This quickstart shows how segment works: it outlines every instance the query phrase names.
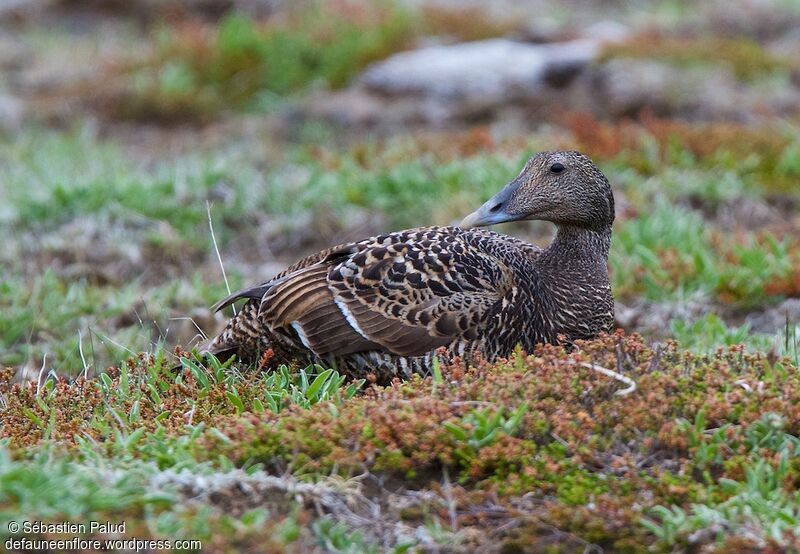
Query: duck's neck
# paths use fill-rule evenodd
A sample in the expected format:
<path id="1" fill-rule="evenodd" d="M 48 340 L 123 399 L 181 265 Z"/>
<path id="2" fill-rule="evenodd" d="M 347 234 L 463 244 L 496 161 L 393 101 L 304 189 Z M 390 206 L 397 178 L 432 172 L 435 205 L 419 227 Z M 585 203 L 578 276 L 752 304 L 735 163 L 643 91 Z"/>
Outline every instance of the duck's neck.
<path id="1" fill-rule="evenodd" d="M 594 269 L 595 267 L 605 272 L 611 243 L 611 225 L 596 229 L 566 225 L 559 225 L 554 239 L 548 247 L 542 254 L 540 259 L 544 264 L 551 263 L 564 268 L 572 266 L 576 268 Z"/>

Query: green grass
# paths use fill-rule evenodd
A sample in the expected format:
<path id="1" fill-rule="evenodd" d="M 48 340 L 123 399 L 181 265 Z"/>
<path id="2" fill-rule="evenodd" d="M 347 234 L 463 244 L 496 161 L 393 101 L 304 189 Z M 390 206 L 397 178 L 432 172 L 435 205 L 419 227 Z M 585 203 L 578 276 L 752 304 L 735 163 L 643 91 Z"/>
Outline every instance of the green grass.
<path id="1" fill-rule="evenodd" d="M 130 160 L 115 145 L 99 141 L 85 129 L 63 134 L 43 131 L 30 131 L 4 149 L 0 157 L 6 168 L 6 175 L 0 189 L 9 200 L 3 220 L 17 229 L 41 232 L 83 218 L 95 221 L 112 232 L 116 226 L 141 235 L 143 242 L 153 242 L 162 248 L 176 234 L 181 247 L 208 244 L 207 234 L 197 234 L 198 229 L 207 224 L 206 199 L 213 199 L 213 189 L 230 174 L 230 167 L 237 167 L 237 160 L 223 157 L 208 161 L 199 156 L 186 158 L 174 164 L 163 164 L 148 170 Z M 245 210 L 248 191 L 243 182 L 253 174 L 236 173 L 234 182 L 225 184 L 234 188 L 228 202 L 217 206 L 217 213 L 230 217 Z"/>
<path id="2" fill-rule="evenodd" d="M 169 318 L 187 317 L 225 294 L 208 227 L 207 205 L 210 201 L 217 240 L 234 286 L 270 276 L 240 274 L 236 263 L 276 241 L 277 249 L 289 237 L 312 248 L 328 245 L 319 239 L 335 226 L 360 214 L 384 218 L 380 230 L 431 224 L 450 224 L 480 204 L 516 173 L 528 152 L 498 149 L 455 160 L 433 151 L 409 158 L 409 143 L 370 144 L 343 151 L 300 146 L 267 155 L 240 143 L 212 156 L 187 155 L 168 165 L 136 162 L 112 143 L 100 142 L 85 129 L 66 133 L 31 131 L 0 151 L 5 174 L 0 190 L 7 199 L 0 213 L 0 228 L 8 239 L 1 255 L 5 276 L 0 288 L 2 364 L 41 366 L 43 354 L 48 353 L 48 367 L 71 373 L 84 366 L 79 347 L 82 340 L 85 360 L 96 370 L 123 359 L 129 352 L 152 348 L 164 339 L 187 342 L 196 331 Z M 741 168 L 726 168 L 718 174 L 692 158 L 673 151 L 666 162 L 652 156 L 651 177 L 623 165 L 625 156 L 600 163 L 637 214 L 616 222 L 610 261 L 615 295 L 625 302 L 639 297 L 659 302 L 694 298 L 749 309 L 779 300 L 785 292 L 776 283 L 789 282 L 800 255 L 796 241 L 756 231 L 730 235 L 709 224 L 700 214 L 676 203 L 688 195 L 700 195 L 717 202 L 758 193 L 749 183 L 747 159 Z M 688 345 L 702 342 L 685 336 L 699 330 L 672 328 Z M 505 230 L 524 235 L 527 226 L 517 225 Z M 546 140 L 535 136 L 528 147 L 533 150 Z M 171 336 L 166 330 L 188 329 Z M 713 334 L 708 346 L 721 337 Z"/>
<path id="3" fill-rule="evenodd" d="M 352 524 L 351 517 L 311 515 L 302 504 L 284 501 L 282 509 L 246 506 L 235 513 L 208 501 L 187 504 L 174 473 L 218 479 L 244 469 L 248 479 L 262 480 L 263 470 L 289 472 L 294 480 L 323 482 L 331 472 L 348 479 L 369 467 L 370 473 L 415 482 L 446 467 L 454 493 L 468 506 L 467 494 L 501 494 L 506 499 L 534 489 L 549 499 L 546 523 L 593 543 L 636 549 L 598 522 L 585 506 L 599 500 L 613 507 L 617 526 L 640 543 L 678 546 L 712 520 L 723 526 L 759 525 L 759 540 L 781 544 L 790 539 L 767 513 L 793 515 L 791 490 L 776 484 L 797 469 L 728 452 L 737 446 L 725 433 L 743 433 L 741 407 L 726 404 L 724 434 L 699 419 L 691 407 L 715 402 L 746 389 L 733 383 L 740 379 L 753 391 L 758 381 L 783 384 L 797 363 L 797 335 L 791 327 L 773 337 L 752 334 L 747 327 L 731 327 L 717 316 L 664 323 L 667 334 L 701 356 L 693 359 L 674 353 L 668 367 L 677 384 L 654 386 L 653 395 L 667 387 L 685 391 L 657 424 L 635 411 L 629 425 L 649 431 L 630 440 L 673 441 L 673 448 L 688 448 L 679 472 L 650 471 L 624 477 L 610 470 L 596 471 L 573 458 L 591 455 L 587 448 L 610 449 L 604 429 L 631 428 L 611 422 L 592 424 L 590 413 L 576 398 L 571 419 L 552 412 L 571 393 L 579 396 L 589 387 L 586 370 L 548 384 L 539 379 L 532 397 L 518 396 L 520 376 L 493 392 L 480 386 L 537 371 L 537 363 L 493 369 L 475 383 L 458 389 L 473 396 L 442 399 L 452 393 L 452 368 L 441 369 L 432 381 L 359 393 L 332 370 L 285 368 L 264 377 L 210 361 L 208 366 L 188 359 L 179 377 L 166 372 L 167 336 L 183 343 L 196 332 L 189 323 L 171 319 L 191 315 L 226 294 L 208 230 L 207 201 L 212 200 L 213 226 L 234 287 L 259 278 L 229 267 L 264 257 L 263 245 L 288 238 L 326 246 L 328 224 L 360 214 L 383 217 L 383 227 L 448 224 L 486 199 L 515 174 L 528 152 L 500 148 L 453 159 L 445 151 L 408 155 L 415 147 L 400 143 L 368 143 L 341 152 L 323 144 L 270 153 L 270 158 L 245 143 L 215 154 L 185 156 L 168 165 L 135 163 L 123 150 L 83 132 L 31 132 L 1 151 L 7 178 L 0 188 L 9 199 L 0 212 L 0 228 L 8 238 L 0 287 L 0 363 L 42 369 L 37 387 L 4 390 L 3 431 L 15 444 L 6 446 L 3 471 L 23 483 L 0 500 L 4 518 L 130 518 L 141 535 L 210 539 L 216 534 L 241 548 L 266 541 L 275 549 L 320 545 L 348 552 L 388 548 L 369 533 L 371 528 Z M 750 162 L 721 161 L 719 172 L 675 146 L 666 158 L 651 151 L 648 165 L 637 168 L 626 163 L 629 153 L 599 162 L 617 188 L 629 201 L 628 217 L 619 217 L 610 258 L 615 294 L 623 300 L 645 298 L 658 303 L 694 299 L 748 310 L 780 300 L 783 291 L 773 282 L 790 272 L 797 260 L 797 243 L 762 231 L 725 234 L 682 201 L 694 195 L 716 204 L 763 191 Z M 465 539 L 438 503 L 414 504 L 407 514 L 416 534 L 397 530 L 389 546 L 454 545 Z M 692 380 L 717 374 L 722 348 L 745 342 L 750 352 L 774 350 L 775 361 L 749 361 L 747 376 L 723 375 L 714 384 L 695 389 Z M 33 478 L 45 465 L 54 467 L 53 480 L 68 472 L 79 499 L 71 513 L 59 491 L 51 490 L 55 481 Z M 623 497 L 625 506 L 642 502 L 627 495 L 651 486 L 653 512 L 635 513 L 614 503 Z M 116 277 L 106 281 L 102 273 L 66 270 L 119 263 Z M 520 524 L 525 533 L 540 534 L 541 513 Z M 55 378 L 83 373 L 99 376 L 87 382 L 59 383 Z M 115 500 L 100 486 L 111 469 L 125 479 L 110 482 Z M 103 367 L 120 362 L 137 350 L 148 354 L 102 374 Z M 682 377 L 688 359 L 703 369 L 692 379 Z M 651 443 L 641 442 L 636 454 L 645 460 Z M 91 240 L 81 242 L 82 231 L 96 229 Z M 548 141 L 534 136 L 530 151 Z M 674 436 L 656 430 L 675 425 Z M 695 436 L 682 447 L 678 437 Z M 595 431 L 576 442 L 576 433 Z M 525 234 L 524 224 L 509 229 Z M 166 331 L 184 325 L 177 335 Z"/>
<path id="4" fill-rule="evenodd" d="M 501 19 L 479 6 L 467 11 L 444 6 L 411 6 L 395 0 L 332 2 L 305 0 L 288 7 L 281 16 L 258 21 L 240 13 L 230 13 L 214 24 L 188 23 L 162 26 L 149 30 L 148 37 L 154 46 L 149 54 L 117 61 L 116 65 L 92 91 L 99 93 L 112 117 L 165 121 L 208 120 L 230 111 L 268 111 L 294 102 L 312 89 L 345 87 L 371 62 L 383 59 L 396 52 L 413 48 L 416 40 L 432 34 L 474 40 L 503 35 L 519 29 L 520 23 L 515 17 Z"/>
<path id="5" fill-rule="evenodd" d="M 794 262 L 788 239 L 779 241 L 769 234 L 758 243 L 755 232 L 742 244 L 709 226 L 700 214 L 677 207 L 661 199 L 640 217 L 622 222 L 615 230 L 611 258 L 615 289 L 622 296 L 640 296 L 653 300 L 669 298 L 687 298 L 698 295 L 709 297 L 720 296 L 724 299 L 753 304 L 763 303 L 766 295 L 765 285 L 791 274 Z"/>
<path id="6" fill-rule="evenodd" d="M 115 290 L 112 294 L 105 293 L 102 289 L 90 286 L 85 282 L 68 282 L 58 279 L 52 271 L 47 271 L 31 285 L 27 280 L 7 280 L 0 285 L 0 304 L 3 308 L 3 314 L 0 318 L 0 344 L 3 350 L 2 363 L 10 365 L 23 364 L 30 354 L 30 346 L 36 345 L 35 349 L 48 348 L 51 356 L 60 362 L 75 367 L 83 367 L 80 362 L 77 332 L 89 321 L 95 321 L 120 315 L 132 307 L 133 302 L 126 302 L 126 291 Z M 112 360 L 128 355 L 107 341 L 106 346 L 111 349 Z M 114 304 L 103 302 L 111 296 Z M 128 335 L 129 344 L 133 344 L 132 337 Z M 65 331 L 70 335 L 75 332 L 75 337 L 64 335 Z M 116 337 L 124 342 L 125 338 Z"/>
<path id="7" fill-rule="evenodd" d="M 304 102 L 351 83 L 365 66 L 434 34 L 443 41 L 483 39 L 522 29 L 523 18 L 494 19 L 481 8 L 410 7 L 393 1 L 301 1 L 259 21 L 239 14 L 187 21 L 173 15 L 150 27 L 113 26 L 116 37 L 22 26 L 19 37 L 29 50 L 6 92 L 18 95 L 16 81 L 33 87 L 27 116 L 66 122 L 91 108 L 100 123 L 58 130 L 30 127 L 0 138 L 0 534 L 6 539 L 11 521 L 125 521 L 127 537 L 202 540 L 204 550 L 285 552 L 540 551 L 555 552 L 800 551 L 800 372 L 800 321 L 764 335 L 736 322 L 800 293 L 800 226 L 784 206 L 799 200 L 800 136 L 796 122 L 753 124 L 679 121 L 642 114 L 638 121 L 602 121 L 569 113 L 528 136 L 509 136 L 505 125 L 369 136 L 306 117 Z M 377 387 L 319 366 L 281 366 L 269 372 L 186 352 L 174 371 L 173 344 L 189 345 L 199 326 L 211 333 L 225 322 L 206 308 L 227 293 L 215 249 L 218 245 L 232 288 L 259 281 L 306 253 L 365 233 L 458 221 L 515 176 L 530 152 L 573 147 L 591 155 L 613 183 L 619 207 L 610 259 L 614 293 L 624 303 L 660 308 L 687 301 L 708 309 L 697 319 L 664 321 L 658 340 L 620 333 L 579 344 L 568 352 L 550 345 L 494 363 L 436 365 L 431 375 Z M 699 34 L 687 40 L 642 34 L 605 55 L 643 57 L 701 71 L 727 69 L 750 91 L 772 98 L 787 86 L 798 64 L 753 41 Z M 96 80 L 38 83 L 43 73 L 77 55 L 87 63 L 105 56 Z M 722 216 L 744 198 L 747 206 L 773 206 L 776 216 L 725 229 Z M 544 243 L 548 225 L 520 223 L 497 229 Z M 692 4 L 668 1 L 655 11 L 680 27 Z M 626 385 L 598 371 L 601 366 L 636 382 L 632 394 L 618 395 Z M 129 119 L 198 127 L 140 127 Z M 119 46 L 135 41 L 130 53 L 120 56 Z"/>
<path id="8" fill-rule="evenodd" d="M 769 351 L 772 347 L 788 356 L 791 352 L 784 352 L 784 343 L 779 336 L 773 336 L 751 332 L 750 328 L 747 324 L 737 327 L 730 327 L 716 314 L 710 313 L 694 321 L 675 320 L 670 323 L 671 334 L 685 347 L 700 352 L 711 352 L 716 349 L 739 344 L 746 344 L 750 350 Z"/>
<path id="9" fill-rule="evenodd" d="M 69 522 L 86 524 L 90 521 L 110 521 L 114 525 L 125 523 L 125 534 L 119 537 L 94 533 L 77 534 L 86 538 L 93 536 L 101 539 L 139 537 L 198 540 L 205 545 L 212 544 L 216 537 L 224 535 L 231 545 L 246 545 L 251 540 L 273 548 L 284 548 L 299 539 L 300 531 L 286 532 L 292 524 L 289 514 L 269 513 L 265 508 L 254 507 L 237 514 L 230 514 L 210 503 L 184 500 L 181 488 L 185 482 L 197 478 L 208 483 L 217 478 L 224 484 L 226 477 L 237 482 L 247 482 L 247 477 L 235 472 L 225 475 L 204 464 L 195 463 L 178 471 L 160 469 L 156 463 L 123 456 L 108 457 L 100 455 L 88 446 L 81 449 L 80 455 L 67 457 L 53 449 L 39 449 L 22 459 L 16 459 L 4 443 L 0 448 L 0 534 L 3 539 L 11 537 L 36 538 L 37 534 L 24 533 L 14 534 L 8 532 L 10 522 L 39 521 L 48 523 Z M 294 501 L 287 498 L 287 505 L 297 505 Z M 252 480 L 257 481 L 261 474 L 255 474 Z"/>
<path id="10" fill-rule="evenodd" d="M 225 534 L 234 544 L 253 535 L 280 547 L 298 540 L 365 545 L 358 533 L 347 533 L 340 524 L 331 527 L 322 520 L 302 536 L 295 515 L 299 507 L 287 487 L 286 500 L 270 511 L 256 506 L 231 516 L 210 497 L 204 502 L 186 502 L 182 490 L 188 480 L 202 486 L 234 486 L 252 479 L 251 488 L 273 478 L 252 465 L 243 473 L 221 459 L 215 463 L 200 461 L 198 440 L 208 431 L 221 436 L 226 429 L 209 427 L 210 420 L 226 412 L 231 414 L 277 412 L 295 407 L 305 409 L 322 402 L 332 409 L 352 398 L 362 382 L 346 383 L 335 371 L 312 368 L 291 373 L 284 367 L 269 375 L 244 374 L 212 357 L 207 367 L 190 358 L 183 360 L 185 371 L 177 376 L 166 369 L 161 356 L 145 360 L 135 360 L 110 374 L 102 373 L 95 379 L 68 384 L 49 374 L 39 384 L 9 391 L 4 381 L 2 410 L 20 410 L 22 420 L 2 425 L 3 434 L 27 428 L 27 437 L 40 436 L 43 445 L 25 452 L 0 440 L 0 534 L 8 537 L 8 522 L 36 519 L 44 521 L 84 521 L 88 519 L 132 522 L 127 530 L 129 534 L 194 539 L 209 543 L 215 535 Z M 81 421 L 67 422 L 83 410 Z M 291 488 L 293 480 L 282 484 Z"/>
<path id="11" fill-rule="evenodd" d="M 474 457 L 478 456 L 481 449 L 495 442 L 502 433 L 508 436 L 514 436 L 527 409 L 526 404 L 522 404 L 506 418 L 503 408 L 497 409 L 488 408 L 481 410 L 474 410 L 466 414 L 460 422 L 446 422 L 444 426 L 455 440 L 464 444 L 455 451 L 457 456 L 467 461 Z"/>
<path id="12" fill-rule="evenodd" d="M 70 520 L 85 518 L 93 519 L 106 514 L 122 515 L 132 510 L 169 505 L 175 502 L 176 496 L 172 490 L 153 490 L 148 484 L 149 477 L 157 471 L 153 464 L 134 464 L 116 463 L 118 472 L 108 466 L 108 460 L 84 461 L 71 460 L 57 453 L 44 450 L 33 453 L 28 460 L 13 460 L 6 444 L 0 447 L 0 507 L 0 534 L 7 537 L 9 521 L 20 521 L 34 515 L 45 520 L 63 518 Z"/>
<path id="13" fill-rule="evenodd" d="M 692 536 L 722 544 L 734 535 L 757 537 L 757 542 L 764 548 L 768 543 L 790 548 L 800 540 L 800 492 L 785 489 L 785 484 L 792 474 L 793 460 L 800 449 L 800 438 L 785 431 L 786 422 L 780 414 L 767 413 L 745 429 L 745 444 L 748 450 L 742 479 L 723 478 L 711 485 L 709 495 L 723 499 L 715 502 L 691 504 L 688 508 L 657 506 L 650 511 L 658 520 L 642 519 L 644 523 L 665 547 L 684 543 Z M 720 431 L 706 432 L 702 420 L 694 438 L 695 448 L 706 452 L 711 445 L 715 451 L 732 448 Z M 718 451 L 716 456 L 701 458 L 719 466 L 724 458 Z M 700 469 L 707 470 L 705 461 Z"/>
<path id="14" fill-rule="evenodd" d="M 484 506 L 498 502 L 508 515 L 530 490 L 549 500 L 535 512 L 516 514 L 519 541 L 531 541 L 553 529 L 607 549 L 677 548 L 708 526 L 723 530 L 702 540 L 728 547 L 720 532 L 747 526 L 763 544 L 792 545 L 795 492 L 785 485 L 798 474 L 793 451 L 798 425 L 792 407 L 798 336 L 792 326 L 773 337 L 752 335 L 747 327 L 732 327 L 715 315 L 663 324 L 690 354 L 669 342 L 660 358 L 635 339 L 610 338 L 585 348 L 584 359 L 634 375 L 641 389 L 630 399 L 613 396 L 618 384 L 563 361 L 565 354 L 544 348 L 537 356 L 469 371 L 459 367 L 440 368 L 431 379 L 361 392 L 362 383 L 348 383 L 333 370 L 284 368 L 264 375 L 213 360 L 185 359 L 179 374 L 170 373 L 165 348 L 196 333 L 189 323 L 172 320 L 203 308 L 225 294 L 208 227 L 207 202 L 213 199 L 212 218 L 221 253 L 228 267 L 262 260 L 263 247 L 292 237 L 315 248 L 327 245 L 327 224 L 362 214 L 381 217 L 390 228 L 451 222 L 486 199 L 515 174 L 528 152 L 498 148 L 455 159 L 435 150 L 411 156 L 415 145 L 369 143 L 340 151 L 317 144 L 266 154 L 243 143 L 211 156 L 187 155 L 168 165 L 136 163 L 122 150 L 83 131 L 60 133 L 36 131 L 0 151 L 7 175 L 0 188 L 10 201 L 3 206 L 0 227 L 7 237 L 0 297 L 0 363 L 28 366 L 40 379 L 24 387 L 0 386 L 3 437 L 0 478 L 18 484 L 1 490 L 0 511 L 5 521 L 32 515 L 47 520 L 102 518 L 136 521 L 135 535 L 209 540 L 222 536 L 231 550 L 266 544 L 276 551 L 320 547 L 346 552 L 468 545 L 470 524 L 449 506 Z M 718 175 L 705 163 L 675 149 L 666 160 L 653 152 L 646 170 L 624 164 L 627 154 L 599 161 L 630 206 L 616 224 L 610 263 L 615 291 L 620 298 L 671 302 L 690 298 L 746 310 L 780 300 L 784 291 L 773 284 L 793 270 L 798 243 L 757 230 L 728 235 L 685 206 L 682 199 L 695 195 L 717 203 L 760 192 L 747 167 L 723 167 Z M 364 514 L 344 511 L 344 497 L 367 503 L 355 476 L 366 473 L 380 479 L 401 479 L 433 496 L 405 499 L 402 519 L 383 540 L 373 534 L 378 525 Z M 286 486 L 312 485 L 326 507 L 322 515 L 281 488 L 278 505 L 250 503 L 232 509 L 210 494 L 189 503 L 185 487 L 202 481 L 215 487 L 260 487 L 277 472 Z M 650 468 L 648 459 L 672 451 L 673 470 Z M 770 433 L 766 412 L 786 413 L 780 432 Z M 80 264 L 94 267 L 117 263 L 117 275 L 109 280 Z M 260 278 L 233 269 L 232 287 Z M 141 350 L 148 352 L 103 373 L 102 369 Z M 67 482 L 78 499 L 73 504 L 55 482 Z M 57 378 L 82 374 L 86 365 L 91 379 L 68 382 Z M 184 324 L 189 334 L 168 335 L 166 329 Z M 600 521 L 587 505 L 607 508 Z M 91 241 L 80 241 L 84 229 L 96 229 Z M 531 151 L 546 140 L 535 136 L 528 145 Z M 509 230 L 525 234 L 525 224 Z"/>
<path id="15" fill-rule="evenodd" d="M 323 2 L 312 1 L 291 11 L 282 19 L 261 24 L 242 14 L 228 14 L 213 29 L 197 24 L 186 24 L 182 27 L 163 27 L 154 33 L 156 46 L 149 59 L 134 62 L 115 79 L 122 89 L 112 92 L 125 100 L 112 102 L 117 116 L 152 119 L 207 118 L 218 112 L 231 109 L 264 110 L 281 103 L 286 96 L 316 86 L 343 87 L 367 64 L 409 46 L 416 33 L 419 15 L 390 0 L 373 3 L 358 2 L 346 9 L 338 9 Z"/>
<path id="16" fill-rule="evenodd" d="M 169 330 L 179 326 L 191 329 L 189 337 L 197 331 L 187 323 L 182 326 L 180 318 L 188 317 L 193 309 L 207 307 L 226 294 L 223 282 L 208 283 L 204 275 L 196 272 L 186 276 L 182 282 L 170 282 L 151 287 L 136 281 L 125 285 L 99 286 L 84 279 L 76 280 L 57 276 L 52 270 L 47 270 L 31 282 L 18 274 L 0 283 L 0 365 L 17 366 L 32 362 L 37 368 L 44 363 L 42 356 L 47 355 L 46 371 L 52 368 L 57 372 L 66 371 L 73 374 L 88 364 L 94 371 L 119 362 L 136 352 L 153 350 L 170 337 Z M 235 278 L 231 281 L 235 285 L 241 281 Z"/>

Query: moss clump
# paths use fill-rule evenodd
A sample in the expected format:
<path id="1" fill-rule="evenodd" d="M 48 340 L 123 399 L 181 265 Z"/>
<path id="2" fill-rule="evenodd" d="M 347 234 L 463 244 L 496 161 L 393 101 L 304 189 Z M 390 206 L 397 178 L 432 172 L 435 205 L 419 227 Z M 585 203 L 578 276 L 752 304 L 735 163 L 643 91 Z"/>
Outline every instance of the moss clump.
<path id="1" fill-rule="evenodd" d="M 772 365 L 764 358 L 733 347 L 710 358 L 684 354 L 672 343 L 657 357 L 636 338 L 610 337 L 583 344 L 569 357 L 556 347 L 544 347 L 528 357 L 521 355 L 507 363 L 487 364 L 467 369 L 457 365 L 444 370 L 445 383 L 434 387 L 430 379 L 416 379 L 381 389 L 375 388 L 341 407 L 334 418 L 324 406 L 267 417 L 238 416 L 225 423 L 227 439 L 208 434 L 202 448 L 209 456 L 222 455 L 239 464 L 256 460 L 279 468 L 288 463 L 302 464 L 303 471 L 376 472 L 420 479 L 439 478 L 444 468 L 457 473 L 461 484 L 511 499 L 531 492 L 549 500 L 543 517 L 595 543 L 631 549 L 630 537 L 645 537 L 638 523 L 649 507 L 664 503 L 683 506 L 712 496 L 709 487 L 720 479 L 741 477 L 744 458 L 738 463 L 700 456 L 701 443 L 692 443 L 680 421 L 693 421 L 703 413 L 701 436 L 707 428 L 730 425 L 723 439 L 731 450 L 743 442 L 746 428 L 766 410 L 783 409 L 787 427 L 797 432 L 800 414 L 796 407 L 800 389 L 788 373 L 785 380 L 764 380 Z M 504 434 L 470 458 L 460 454 L 461 443 L 445 430 L 449 422 L 462 421 L 471 408 L 485 403 L 506 406 L 529 405 L 522 424 L 514 436 Z M 614 368 L 620 362 L 626 373 L 638 381 L 639 390 L 627 399 L 613 396 L 618 385 L 568 361 L 589 361 Z M 748 394 L 740 382 L 764 382 L 758 395 Z M 245 421 L 246 432 L 237 436 L 235 429 Z"/>
<path id="2" fill-rule="evenodd" d="M 651 174 L 660 169 L 653 166 L 653 153 L 644 146 L 655 142 L 659 163 L 681 165 L 686 155 L 700 166 L 732 166 L 742 173 L 752 175 L 768 191 L 794 191 L 789 185 L 800 175 L 796 139 L 784 129 L 770 125 L 752 126 L 730 122 L 696 123 L 660 118 L 646 112 L 636 122 L 628 120 L 613 123 L 600 121 L 588 114 L 571 114 L 567 119 L 567 125 L 574 138 L 576 147 L 594 158 L 608 160 L 621 158 L 642 173 Z"/>
<path id="3" fill-rule="evenodd" d="M 141 353 L 120 367 L 112 367 L 91 380 L 80 377 L 71 381 L 61 378 L 48 377 L 39 382 L 14 383 L 14 371 L 8 368 L 0 372 L 0 393 L 5 395 L 0 432 L 0 438 L 8 439 L 10 446 L 16 449 L 56 443 L 72 449 L 87 439 L 100 444 L 111 445 L 118 436 L 140 431 L 159 434 L 159 438 L 183 435 L 187 428 L 199 429 L 222 416 L 246 413 L 275 412 L 324 400 L 340 401 L 353 395 L 362 382 L 344 385 L 344 378 L 331 370 L 314 373 L 314 368 L 296 371 L 302 376 L 295 379 L 290 378 L 288 368 L 282 367 L 267 377 L 254 371 L 240 373 L 215 359 L 207 368 L 188 358 L 181 370 L 172 370 L 162 353 L 156 356 Z M 325 379 L 328 386 L 315 396 L 307 391 L 316 378 Z M 234 428 L 244 433 L 244 423 Z"/>
<path id="4" fill-rule="evenodd" d="M 743 500 L 754 471 L 768 480 L 777 499 L 785 503 L 800 480 L 800 458 L 794 457 L 800 431 L 800 372 L 787 360 L 775 361 L 735 346 L 705 357 L 683 352 L 674 341 L 655 353 L 637 337 L 619 334 L 579 343 L 570 354 L 556 346 L 543 346 L 530 355 L 518 353 L 509 360 L 466 367 L 457 362 L 443 369 L 441 381 L 418 377 L 384 387 L 374 386 L 358 397 L 335 395 L 316 403 L 282 402 L 274 409 L 265 409 L 268 377 L 238 372 L 215 362 L 174 375 L 162 371 L 158 360 L 142 356 L 107 377 L 73 383 L 48 381 L 44 387 L 11 385 L 8 371 L 3 382 L 2 434 L 9 439 L 11 451 L 16 457 L 55 440 L 77 454 L 88 444 L 78 438 L 88 436 L 109 455 L 156 463 L 159 468 L 197 464 L 203 467 L 260 467 L 294 474 L 313 481 L 333 473 L 345 478 L 364 474 L 427 493 L 396 512 L 406 523 L 434 517 L 467 528 L 490 528 L 498 517 L 517 522 L 503 538 L 511 548 L 521 540 L 552 541 L 555 528 L 558 544 L 593 544 L 620 552 L 642 551 L 650 545 L 678 544 L 691 534 L 705 513 L 694 506 L 707 506 L 738 522 L 729 505 Z M 637 391 L 627 396 L 617 396 L 621 384 L 591 370 L 593 364 L 618 370 L 637 382 Z M 688 523 L 673 533 L 669 517 L 652 519 L 657 505 L 685 511 Z"/>
<path id="5" fill-rule="evenodd" d="M 311 6 L 291 11 L 282 18 L 261 23 L 237 14 L 226 16 L 217 27 L 194 22 L 163 28 L 157 35 L 157 46 L 150 56 L 142 60 L 118 63 L 110 70 L 121 85 L 111 90 L 98 89 L 104 106 L 116 116 L 138 119 L 178 120 L 189 118 L 208 118 L 221 110 L 263 107 L 281 96 L 302 90 L 315 82 L 322 82 L 332 87 L 342 87 L 367 64 L 408 46 L 415 35 L 415 15 L 398 5 L 388 1 L 375 3 L 355 2 L 313 2 Z"/>

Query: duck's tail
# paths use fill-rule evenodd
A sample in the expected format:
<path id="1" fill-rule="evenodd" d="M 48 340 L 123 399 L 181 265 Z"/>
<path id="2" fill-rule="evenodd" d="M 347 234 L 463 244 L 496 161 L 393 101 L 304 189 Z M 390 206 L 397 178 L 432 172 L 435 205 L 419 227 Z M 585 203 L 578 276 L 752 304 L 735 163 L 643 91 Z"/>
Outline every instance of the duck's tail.
<path id="1" fill-rule="evenodd" d="M 248 302 L 242 308 L 228 323 L 220 333 L 199 343 L 192 348 L 202 355 L 213 355 L 222 361 L 226 361 L 232 356 L 238 356 L 245 362 L 254 362 L 252 353 L 259 351 L 263 348 L 264 337 L 257 324 L 257 316 L 258 308 L 256 302 Z M 179 370 L 182 366 L 179 362 L 171 369 L 175 371 Z"/>
<path id="2" fill-rule="evenodd" d="M 204 357 L 208 355 L 213 355 L 222 362 L 225 362 L 233 356 L 236 356 L 239 352 L 239 346 L 235 344 L 227 344 L 217 342 L 220 336 L 202 341 L 191 349 Z M 169 368 L 173 373 L 181 370 L 184 365 L 180 361 Z"/>

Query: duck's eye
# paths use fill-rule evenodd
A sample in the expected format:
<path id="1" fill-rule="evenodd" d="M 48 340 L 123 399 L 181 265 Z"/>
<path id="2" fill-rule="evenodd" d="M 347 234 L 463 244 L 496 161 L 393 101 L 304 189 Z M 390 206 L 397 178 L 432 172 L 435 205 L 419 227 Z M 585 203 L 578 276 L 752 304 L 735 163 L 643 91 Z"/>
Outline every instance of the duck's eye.
<path id="1" fill-rule="evenodd" d="M 554 173 L 558 173 L 562 172 L 565 168 L 563 164 L 556 162 L 557 163 L 553 163 L 550 167 L 550 171 Z"/>

